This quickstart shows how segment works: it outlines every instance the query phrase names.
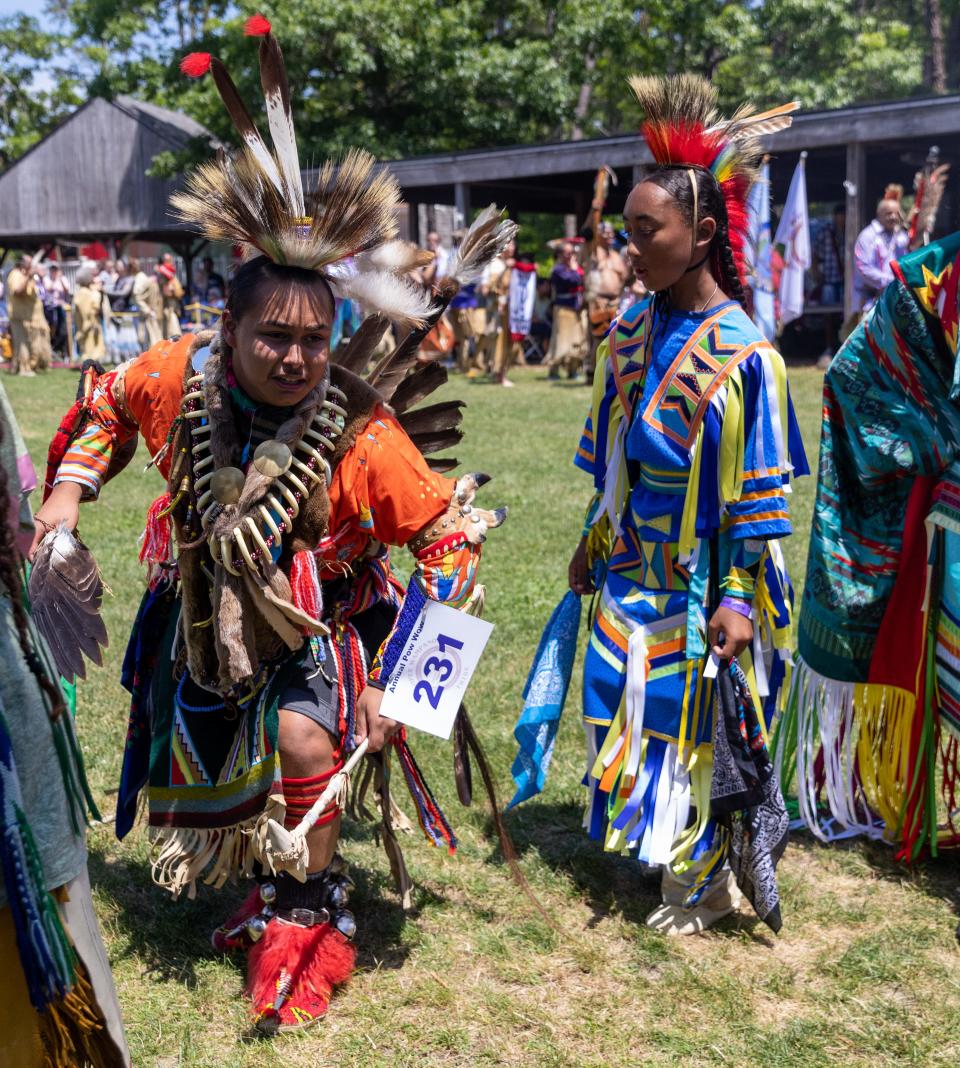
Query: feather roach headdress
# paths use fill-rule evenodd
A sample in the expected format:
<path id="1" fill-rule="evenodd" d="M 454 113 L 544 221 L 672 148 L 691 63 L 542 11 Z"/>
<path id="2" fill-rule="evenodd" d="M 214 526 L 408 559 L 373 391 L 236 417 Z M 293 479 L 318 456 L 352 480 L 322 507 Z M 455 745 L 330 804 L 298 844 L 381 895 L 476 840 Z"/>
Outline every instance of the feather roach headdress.
<path id="1" fill-rule="evenodd" d="M 760 139 L 790 126 L 799 103 L 793 102 L 756 114 L 749 105 L 741 107 L 730 119 L 721 119 L 716 110 L 716 89 L 702 76 L 685 74 L 671 77 L 632 77 L 628 81 L 646 115 L 641 132 L 657 164 L 703 169 L 711 173 L 719 185 L 727 210 L 730 242 L 741 281 L 744 276 L 744 252 L 748 233 L 747 198 L 750 187 L 757 176 L 762 154 Z"/>
<path id="2" fill-rule="evenodd" d="M 271 144 L 262 135 L 222 62 L 208 53 L 191 53 L 180 62 L 182 72 L 194 78 L 210 73 L 243 144 L 239 151 L 202 164 L 187 179 L 187 187 L 170 200 L 180 219 L 193 224 L 209 239 L 239 244 L 247 255 L 263 254 L 275 263 L 314 270 L 325 277 L 337 296 L 354 299 L 398 322 L 421 323 L 431 310 L 430 295 L 409 280 L 406 274 L 432 257 L 406 242 L 396 241 L 400 186 L 365 150 L 353 149 L 338 162 L 328 161 L 319 170 L 314 188 L 304 190 L 291 109 L 290 93 L 282 52 L 265 17 L 256 14 L 245 23 L 245 35 L 260 37 L 259 64 Z"/>

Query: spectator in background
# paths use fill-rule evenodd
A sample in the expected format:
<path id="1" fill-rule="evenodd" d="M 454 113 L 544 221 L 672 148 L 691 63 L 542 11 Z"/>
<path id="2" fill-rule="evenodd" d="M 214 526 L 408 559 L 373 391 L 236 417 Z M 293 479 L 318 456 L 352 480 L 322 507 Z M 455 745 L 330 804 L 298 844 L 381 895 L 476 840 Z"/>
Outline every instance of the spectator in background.
<path id="1" fill-rule="evenodd" d="M 527 361 L 541 363 L 545 361 L 551 333 L 551 313 L 552 286 L 549 279 L 543 278 L 538 278 L 536 284 L 536 293 L 529 339 L 533 342 L 532 351 L 534 359 L 530 361 L 530 353 L 527 354 Z"/>
<path id="2" fill-rule="evenodd" d="M 160 287 L 162 302 L 162 335 L 167 338 L 178 337 L 182 333 L 181 324 L 181 303 L 185 292 L 177 276 L 175 263 L 172 254 L 164 252 L 161 263 L 157 268 L 157 280 Z"/>
<path id="3" fill-rule="evenodd" d="M 12 354 L 10 373 L 32 376 L 36 369 L 47 369 L 50 361 L 50 340 L 49 329 L 44 313 L 39 275 L 33 268 L 30 256 L 20 256 L 7 277 L 7 299 L 11 330 Z"/>
<path id="4" fill-rule="evenodd" d="M 906 253 L 909 247 L 909 237 L 903 226 L 901 205 L 897 199 L 883 199 L 878 204 L 875 218 L 858 236 L 855 247 L 854 279 L 856 311 L 863 312 L 872 308 L 882 290 L 893 280 L 892 263 Z"/>
<path id="5" fill-rule="evenodd" d="M 479 287 L 479 309 L 483 314 L 477 317 L 478 334 L 476 338 L 475 366 L 480 370 L 496 374 L 496 354 L 503 310 L 506 306 L 510 272 L 515 260 L 516 246 L 512 240 L 504 253 L 495 257 L 484 270 Z M 504 287 L 501 291 L 501 282 Z"/>
<path id="6" fill-rule="evenodd" d="M 838 305 L 842 308 L 844 301 L 845 233 L 845 204 L 839 203 L 834 206 L 831 220 L 817 230 L 812 249 L 814 269 L 819 288 L 819 300 L 822 305 Z M 818 363 L 823 370 L 827 367 L 837 349 L 839 329 L 843 312 L 831 313 L 824 315 L 825 348 Z"/>
<path id="7" fill-rule="evenodd" d="M 595 244 L 587 262 L 585 297 L 587 301 L 589 328 L 589 346 L 584 368 L 588 384 L 592 384 L 596 350 L 607 332 L 618 311 L 620 301 L 630 273 L 622 255 L 614 246 L 615 231 L 610 222 L 600 222 Z"/>
<path id="8" fill-rule="evenodd" d="M 52 350 L 62 358 L 68 351 L 68 343 L 66 319 L 66 308 L 70 305 L 71 299 L 70 287 L 58 264 L 52 263 L 48 267 L 47 276 L 43 283 L 43 296 L 44 311 L 50 331 Z"/>
<path id="9" fill-rule="evenodd" d="M 195 291 L 198 299 L 202 302 L 209 305 L 223 298 L 226 291 L 226 285 L 223 275 L 215 270 L 212 257 L 205 255 L 195 281 Z"/>
<path id="10" fill-rule="evenodd" d="M 134 279 L 126 263 L 122 260 L 117 260 L 115 265 L 116 277 L 111 287 L 104 293 L 109 305 L 109 314 L 106 321 L 106 332 L 105 341 L 107 362 L 121 363 L 138 355 L 144 350 L 139 328 L 139 321 L 135 315 L 136 310 L 133 304 L 133 289 Z"/>
<path id="11" fill-rule="evenodd" d="M 512 388 L 513 384 L 507 377 L 508 371 L 515 361 L 516 343 L 511 339 L 509 307 L 509 293 L 512 274 L 516 264 L 516 243 L 512 239 L 504 250 L 503 254 L 495 258 L 488 267 L 486 285 L 488 293 L 487 302 L 487 336 L 489 340 L 489 355 L 490 371 L 501 385 Z"/>
<path id="12" fill-rule="evenodd" d="M 446 276 L 452 253 L 449 249 L 444 248 L 441 243 L 440 234 L 433 229 L 427 235 L 426 249 L 434 254 L 434 261 L 422 269 L 421 275 L 424 285 L 429 288 L 436 284 L 439 280 Z"/>
<path id="13" fill-rule="evenodd" d="M 109 285 L 104 285 L 104 290 L 112 311 L 117 312 L 124 312 L 131 311 L 133 282 L 133 278 L 129 271 L 126 263 L 122 260 L 117 260 L 114 266 L 113 278 Z"/>
<path id="14" fill-rule="evenodd" d="M 113 286 L 116 281 L 118 276 L 115 261 L 110 259 L 99 261 L 98 268 L 97 278 L 103 291 L 107 291 Z"/>
<path id="15" fill-rule="evenodd" d="M 132 259 L 130 263 L 130 269 L 133 279 L 131 298 L 132 310 L 137 313 L 141 347 L 145 351 L 162 339 L 161 320 L 163 309 L 159 284 L 155 275 L 149 275 L 142 270 L 138 260 Z"/>
<path id="16" fill-rule="evenodd" d="M 551 274 L 553 313 L 551 339 L 546 361 L 549 367 L 549 378 L 559 378 L 561 367 L 565 370 L 568 378 L 575 378 L 587 352 L 587 342 L 582 311 L 584 284 L 584 273 L 577 261 L 575 248 L 572 242 L 563 242 L 558 251 L 558 258 Z"/>
<path id="17" fill-rule="evenodd" d="M 95 277 L 93 268 L 82 267 L 77 275 L 77 285 L 73 300 L 73 314 L 78 355 L 80 360 L 92 359 L 102 361 L 106 355 L 103 330 L 103 307 L 104 297 L 98 275 Z"/>

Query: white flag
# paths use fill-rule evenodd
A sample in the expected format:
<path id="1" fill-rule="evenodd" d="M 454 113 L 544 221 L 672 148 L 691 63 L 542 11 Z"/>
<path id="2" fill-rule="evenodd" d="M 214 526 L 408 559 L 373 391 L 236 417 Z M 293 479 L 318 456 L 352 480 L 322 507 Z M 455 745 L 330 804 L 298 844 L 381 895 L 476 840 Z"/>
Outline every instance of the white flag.
<path id="1" fill-rule="evenodd" d="M 804 308 L 804 275 L 811 265 L 811 253 L 805 173 L 806 152 L 802 152 L 791 182 L 787 198 L 775 238 L 775 244 L 781 247 L 784 264 L 781 275 L 779 288 L 780 304 L 780 324 L 784 325 L 800 317 Z"/>
<path id="2" fill-rule="evenodd" d="M 537 278 L 536 270 L 532 264 L 517 264 L 512 271 L 509 286 L 509 327 L 513 340 L 520 340 L 527 336 L 530 330 L 535 303 Z"/>
<path id="3" fill-rule="evenodd" d="M 769 341 L 774 341 L 776 334 L 775 306 L 771 259 L 772 248 L 771 241 L 769 162 L 764 161 L 758 178 L 751 188 L 748 198 L 749 241 L 746 252 L 749 281 L 753 296 L 754 322 Z"/>

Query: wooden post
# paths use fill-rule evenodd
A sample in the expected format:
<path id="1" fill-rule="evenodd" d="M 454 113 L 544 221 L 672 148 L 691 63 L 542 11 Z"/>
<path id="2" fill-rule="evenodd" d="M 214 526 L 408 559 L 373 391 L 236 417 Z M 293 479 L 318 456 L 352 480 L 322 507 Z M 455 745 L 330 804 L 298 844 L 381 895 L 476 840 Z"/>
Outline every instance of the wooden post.
<path id="1" fill-rule="evenodd" d="M 866 169 L 866 155 L 864 145 L 859 142 L 852 142 L 847 144 L 846 155 L 846 211 L 845 234 L 844 285 L 844 319 L 849 318 L 856 310 L 854 287 L 854 250 L 856 241 L 864 224 Z"/>
<path id="2" fill-rule="evenodd" d="M 398 211 L 397 219 L 399 231 L 398 235 L 401 240 L 410 241 L 416 244 L 420 244 L 417 222 L 418 218 L 418 207 L 416 201 L 406 200 L 401 205 Z"/>
<path id="3" fill-rule="evenodd" d="M 65 316 L 67 339 L 67 351 L 66 355 L 68 364 L 72 366 L 76 363 L 77 353 L 74 332 L 74 327 L 72 309 L 72 305 L 66 305 L 64 310 Z"/>
<path id="4" fill-rule="evenodd" d="M 470 190 L 468 185 L 463 182 L 456 182 L 454 186 L 455 207 L 459 217 L 457 225 L 464 228 L 469 225 L 470 201 Z"/>
<path id="5" fill-rule="evenodd" d="M 182 254 L 184 259 L 186 278 L 186 297 L 190 301 L 193 291 L 193 264 L 196 257 L 207 242 L 203 240 L 194 242 L 189 240 L 184 245 Z"/>

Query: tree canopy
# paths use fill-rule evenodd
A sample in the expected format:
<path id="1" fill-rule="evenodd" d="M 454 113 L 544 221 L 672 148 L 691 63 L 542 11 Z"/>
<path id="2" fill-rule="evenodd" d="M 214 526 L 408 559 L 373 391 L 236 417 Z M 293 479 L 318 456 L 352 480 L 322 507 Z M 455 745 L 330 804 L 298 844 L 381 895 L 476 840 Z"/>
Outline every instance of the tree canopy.
<path id="1" fill-rule="evenodd" d="M 50 0 L 44 21 L 23 14 L 0 19 L 0 166 L 8 164 L 88 96 L 126 93 L 188 113 L 228 143 L 234 136 L 209 79 L 190 82 L 177 69 L 185 51 L 210 51 L 223 58 L 251 105 L 259 98 L 255 44 L 242 36 L 242 21 L 259 9 L 268 16 L 283 47 L 292 83 L 298 88 L 297 121 L 303 159 L 308 162 L 357 143 L 386 158 L 495 145 L 599 135 L 635 128 L 640 117 L 625 84 L 628 73 L 701 72 L 715 81 L 725 108 L 750 100 L 761 106 L 796 97 L 805 107 L 829 107 L 940 90 L 960 82 L 960 0 L 648 0 L 321 0 L 300 0 L 296 3 L 194 0 Z"/>

